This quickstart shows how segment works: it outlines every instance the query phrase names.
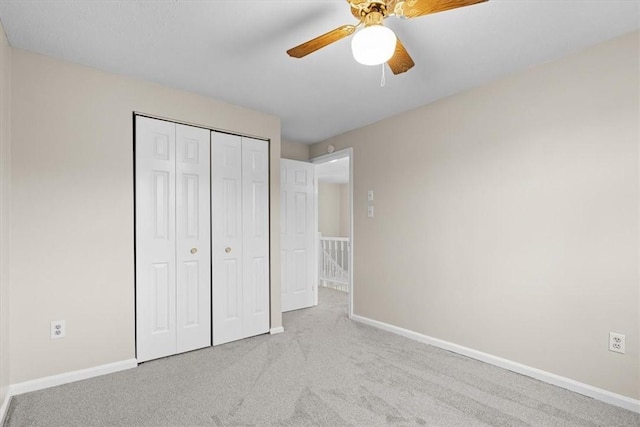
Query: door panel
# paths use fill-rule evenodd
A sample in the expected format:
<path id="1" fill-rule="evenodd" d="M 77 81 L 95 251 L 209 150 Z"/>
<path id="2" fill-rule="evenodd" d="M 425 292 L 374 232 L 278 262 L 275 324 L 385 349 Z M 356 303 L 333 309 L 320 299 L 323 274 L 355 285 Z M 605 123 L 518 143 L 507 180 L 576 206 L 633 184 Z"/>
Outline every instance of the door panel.
<path id="1" fill-rule="evenodd" d="M 175 125 L 167 122 L 139 117 L 136 121 L 136 137 L 135 154 L 136 178 L 135 183 L 136 197 L 135 201 L 136 213 L 136 314 L 137 358 L 140 362 L 173 354 L 176 350 L 176 267 L 175 198 Z"/>
<path id="2" fill-rule="evenodd" d="M 176 191 L 177 273 L 177 352 L 181 353 L 211 345 L 211 302 L 210 203 L 210 130 L 177 124 L 176 129 Z"/>
<path id="3" fill-rule="evenodd" d="M 308 251 L 305 249 L 297 249 L 293 251 L 294 265 L 294 293 L 305 292 L 308 288 L 308 261 L 307 263 L 308 255 Z"/>
<path id="4" fill-rule="evenodd" d="M 200 309 L 200 303 L 202 300 L 201 290 L 200 288 L 201 282 L 199 278 L 202 268 L 198 261 L 188 261 L 184 263 L 186 274 L 185 292 L 186 290 L 184 313 L 184 327 L 196 327 L 204 324 L 205 319 L 201 319 L 201 313 L 204 311 Z M 208 346 L 209 337 L 207 337 L 206 341 Z"/>
<path id="5" fill-rule="evenodd" d="M 268 206 L 268 142 L 251 138 L 242 137 L 242 161 L 243 213 L 242 217 L 243 235 L 243 282 L 244 298 L 243 303 L 244 337 L 252 336 L 268 332 L 269 328 L 269 312 L 266 308 L 269 301 L 269 252 L 268 223 L 269 219 Z"/>
<path id="6" fill-rule="evenodd" d="M 213 267 L 214 272 L 213 301 L 214 314 L 213 341 L 215 345 L 267 332 L 269 328 L 269 285 L 268 150 L 268 142 L 214 132 L 212 136 L 213 242 Z"/>
<path id="7" fill-rule="evenodd" d="M 293 215 L 294 213 L 295 226 L 294 228 L 296 236 L 304 236 L 308 231 L 308 225 L 309 205 L 308 207 L 309 197 L 306 192 L 300 191 L 300 189 L 296 189 L 293 194 L 294 196 L 294 206 Z"/>
<path id="8" fill-rule="evenodd" d="M 152 333 L 155 334 L 169 332 L 170 324 L 169 320 L 170 312 L 170 306 L 172 299 L 170 296 L 170 267 L 168 263 L 152 263 L 153 270 L 151 288 L 151 303 L 153 315 L 153 325 Z"/>
<path id="9" fill-rule="evenodd" d="M 314 178 L 314 165 L 304 162 L 281 159 L 281 224 L 282 278 L 282 312 L 313 306 L 314 302 L 314 291 L 317 280 L 314 273 L 315 241 L 315 234 L 313 222 L 314 208 L 313 204 Z"/>
<path id="10" fill-rule="evenodd" d="M 211 132 L 212 198 L 213 252 L 212 257 L 214 270 L 213 285 L 213 344 L 216 345 L 243 338 L 242 302 L 244 297 L 242 288 L 243 280 L 242 263 L 243 259 L 242 232 L 242 176 L 241 164 L 242 160 L 242 144 L 241 137 L 217 132 Z"/>
<path id="11" fill-rule="evenodd" d="M 223 304 L 221 312 L 224 321 L 240 320 L 240 305 L 239 305 L 241 289 L 241 285 L 238 279 L 240 275 L 239 266 L 237 259 L 225 259 L 223 268 L 225 275 L 224 277 L 225 281 L 220 283 L 221 290 L 225 292 L 226 298 L 227 299 L 219 301 Z"/>
<path id="12" fill-rule="evenodd" d="M 169 229 L 170 218 L 169 197 L 170 173 L 168 172 L 156 170 L 152 171 L 153 189 L 153 199 L 151 208 L 154 222 L 155 238 L 165 240 L 169 239 L 170 230 Z"/>

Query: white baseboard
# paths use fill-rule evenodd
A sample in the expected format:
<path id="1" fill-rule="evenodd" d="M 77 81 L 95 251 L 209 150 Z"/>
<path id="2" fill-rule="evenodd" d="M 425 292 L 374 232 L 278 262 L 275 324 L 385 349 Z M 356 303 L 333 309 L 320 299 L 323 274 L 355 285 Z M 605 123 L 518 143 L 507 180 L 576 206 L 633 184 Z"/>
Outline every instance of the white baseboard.
<path id="1" fill-rule="evenodd" d="M 277 334 L 285 332 L 284 331 L 284 329 L 281 325 L 280 327 L 272 328 L 271 328 L 269 332 L 273 335 L 273 334 Z"/>
<path id="2" fill-rule="evenodd" d="M 68 383 L 82 380 L 104 375 L 137 367 L 137 359 L 130 359 L 122 361 L 107 364 L 85 369 L 41 378 L 24 382 L 13 384 L 9 387 L 9 394 L 12 396 L 48 388 Z"/>
<path id="3" fill-rule="evenodd" d="M 4 423 L 10 402 L 12 396 L 48 388 L 68 383 L 83 380 L 137 367 L 137 359 L 130 359 L 124 361 L 116 362 L 85 369 L 46 377 L 10 385 L 8 388 L 5 398 L 0 407 L 0 427 Z"/>
<path id="4" fill-rule="evenodd" d="M 533 378 L 595 399 L 613 405 L 635 412 L 640 413 L 640 400 L 635 399 L 605 390 L 545 371 L 459 345 L 399 327 L 354 314 L 352 318 L 353 320 L 420 342 L 459 354 Z"/>
<path id="5" fill-rule="evenodd" d="M 0 426 L 4 425 L 5 418 L 8 410 L 11 398 L 11 396 L 8 390 L 0 408 Z"/>

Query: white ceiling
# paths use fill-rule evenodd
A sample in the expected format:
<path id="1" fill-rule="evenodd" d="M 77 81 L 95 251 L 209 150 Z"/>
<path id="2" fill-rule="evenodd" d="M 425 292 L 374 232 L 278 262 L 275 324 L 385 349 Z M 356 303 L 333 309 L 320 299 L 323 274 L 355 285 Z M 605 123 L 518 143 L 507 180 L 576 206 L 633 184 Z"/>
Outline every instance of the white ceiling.
<path id="1" fill-rule="evenodd" d="M 343 157 L 345 158 L 335 159 L 325 163 L 317 164 L 315 170 L 318 180 L 318 181 L 323 182 L 337 184 L 344 184 L 349 182 L 349 157 Z"/>
<path id="2" fill-rule="evenodd" d="M 407 73 L 395 77 L 387 69 L 386 86 L 380 88 L 381 68 L 360 65 L 353 60 L 348 39 L 342 40 L 303 59 L 288 58 L 285 50 L 341 25 L 354 22 L 346 0 L 215 1 L 69 0 L 0 0 L 0 18 L 12 46 L 210 96 L 220 100 L 273 114 L 282 118 L 282 139 L 306 143 L 313 143 L 425 104 L 638 29 L 640 25 L 640 2 L 633 0 L 570 1 L 566 0 L 498 0 L 409 20 L 389 18 L 384 23 L 396 31 L 417 65 Z"/>

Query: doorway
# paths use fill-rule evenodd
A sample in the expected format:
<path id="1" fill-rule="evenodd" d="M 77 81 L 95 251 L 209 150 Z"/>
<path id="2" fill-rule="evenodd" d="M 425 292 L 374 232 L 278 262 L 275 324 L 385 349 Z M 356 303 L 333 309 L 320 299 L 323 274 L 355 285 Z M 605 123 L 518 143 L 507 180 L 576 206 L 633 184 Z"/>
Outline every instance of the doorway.
<path id="1" fill-rule="evenodd" d="M 352 148 L 343 150 L 318 157 L 311 160 L 315 167 L 315 194 L 317 242 L 317 279 L 318 283 L 315 294 L 315 305 L 321 303 L 320 289 L 324 288 L 346 293 L 348 301 L 348 316 L 351 317 L 353 312 L 353 252 L 354 248 L 353 235 L 353 159 Z"/>

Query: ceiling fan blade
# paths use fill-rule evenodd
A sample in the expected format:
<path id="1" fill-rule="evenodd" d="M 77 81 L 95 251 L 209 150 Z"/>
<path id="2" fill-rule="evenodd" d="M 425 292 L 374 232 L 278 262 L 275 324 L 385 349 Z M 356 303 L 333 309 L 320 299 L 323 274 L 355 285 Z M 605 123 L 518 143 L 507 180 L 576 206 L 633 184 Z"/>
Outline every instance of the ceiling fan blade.
<path id="1" fill-rule="evenodd" d="M 290 57 L 301 58 L 322 48 L 354 33 L 356 26 L 352 25 L 344 25 L 306 42 L 288 50 L 287 53 Z"/>
<path id="2" fill-rule="evenodd" d="M 405 0 L 401 7 L 401 16 L 408 18 L 412 18 L 462 7 L 484 2 L 488 0 Z"/>
<path id="3" fill-rule="evenodd" d="M 387 63 L 395 75 L 403 73 L 407 71 L 412 68 L 415 64 L 410 56 L 399 39 L 398 38 L 396 45 L 395 51 L 391 59 Z"/>

